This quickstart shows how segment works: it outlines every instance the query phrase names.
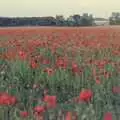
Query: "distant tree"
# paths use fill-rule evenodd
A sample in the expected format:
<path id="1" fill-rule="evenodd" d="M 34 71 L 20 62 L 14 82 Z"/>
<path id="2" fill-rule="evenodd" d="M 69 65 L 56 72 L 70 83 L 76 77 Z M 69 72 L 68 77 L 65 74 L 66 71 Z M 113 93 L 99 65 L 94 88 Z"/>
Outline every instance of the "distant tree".
<path id="1" fill-rule="evenodd" d="M 81 17 L 79 14 L 72 15 L 74 16 L 69 16 L 67 20 L 68 22 L 68 26 L 92 26 L 94 21 L 93 16 L 92 14 L 88 15 L 88 13 L 84 13 Z"/>
<path id="2" fill-rule="evenodd" d="M 14 18 L 10 17 L 12 18 L 6 17 L 0 17 L 0 26 L 85 26 L 92 25 L 92 21 L 93 19 L 92 15 L 88 15 L 87 13 L 85 14 L 83 14 L 83 16 L 78 15 L 80 14 L 76 14 L 72 16 L 69 16 L 66 20 L 63 15 L 57 15 L 55 18 L 51 16 L 45 17 L 12 17 Z M 120 21 L 116 21 L 117 23 Z"/>
<path id="3" fill-rule="evenodd" d="M 79 14 L 76 14 L 72 16 L 74 21 L 74 25 L 76 26 L 80 26 L 81 22 L 80 20 L 81 18 Z"/>
<path id="4" fill-rule="evenodd" d="M 67 25 L 70 26 L 74 26 L 75 24 L 75 20 L 74 22 L 73 16 L 69 16 L 67 19 Z"/>
<path id="5" fill-rule="evenodd" d="M 90 14 L 89 16 L 88 13 L 84 13 L 81 17 L 81 26 L 92 26 L 93 24 L 93 16 Z"/>
<path id="6" fill-rule="evenodd" d="M 92 14 L 91 13 L 88 17 L 89 21 L 89 25 L 92 26 L 94 23 L 94 19 Z"/>
<path id="7" fill-rule="evenodd" d="M 0 21 L 0 26 L 37 26 L 35 25 L 40 26 L 55 26 L 56 24 L 56 19 L 55 18 L 50 16 L 51 17 L 23 17 L 17 18 L 19 17 L 15 18 L 2 18 L 1 16 Z"/>
<path id="8" fill-rule="evenodd" d="M 109 19 L 111 25 L 120 25 L 120 13 L 118 12 L 113 12 Z"/>
<path id="9" fill-rule="evenodd" d="M 65 19 L 63 15 L 56 15 L 56 25 L 59 26 L 64 26 L 65 24 Z"/>

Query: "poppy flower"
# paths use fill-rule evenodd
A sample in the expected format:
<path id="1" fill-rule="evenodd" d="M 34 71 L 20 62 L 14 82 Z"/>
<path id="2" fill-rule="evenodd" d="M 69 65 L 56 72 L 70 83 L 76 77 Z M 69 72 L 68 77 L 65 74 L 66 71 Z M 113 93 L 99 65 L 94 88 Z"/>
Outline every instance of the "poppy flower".
<path id="1" fill-rule="evenodd" d="M 32 69 L 36 69 L 38 66 L 37 62 L 34 60 L 32 60 L 31 63 L 31 67 Z"/>
<path id="2" fill-rule="evenodd" d="M 74 73 L 78 73 L 79 72 L 79 68 L 77 64 L 76 63 L 72 63 L 72 72 Z"/>
<path id="3" fill-rule="evenodd" d="M 113 120 L 112 117 L 112 113 L 111 112 L 107 112 L 106 114 L 105 112 L 104 120 Z"/>
<path id="4" fill-rule="evenodd" d="M 0 105 L 15 105 L 17 101 L 16 97 L 12 96 L 11 96 L 7 93 L 1 93 L 0 96 Z"/>
<path id="5" fill-rule="evenodd" d="M 25 52 L 23 51 L 19 51 L 19 54 L 18 52 L 20 59 L 24 60 L 25 59 L 26 59 L 27 56 Z"/>
<path id="6" fill-rule="evenodd" d="M 22 111 L 21 110 L 20 115 L 22 118 L 27 118 L 29 115 L 30 114 L 26 111 Z"/>
<path id="7" fill-rule="evenodd" d="M 47 107 L 50 108 L 55 108 L 57 103 L 55 102 L 57 102 L 56 98 L 57 100 L 56 96 L 52 96 L 46 95 L 44 98 L 44 102 L 48 103 L 47 104 Z"/>
<path id="8" fill-rule="evenodd" d="M 80 100 L 85 102 L 89 102 L 91 99 L 93 95 L 93 93 L 90 89 L 86 89 L 86 90 L 81 91 L 79 97 Z"/>
<path id="9" fill-rule="evenodd" d="M 71 112 L 67 112 L 65 119 L 66 120 L 72 120 L 72 113 Z"/>
<path id="10" fill-rule="evenodd" d="M 58 68 L 66 69 L 67 65 L 67 61 L 61 58 L 59 58 L 58 60 L 57 58 L 56 65 Z"/>
<path id="11" fill-rule="evenodd" d="M 35 113 L 40 114 L 44 112 L 45 112 L 45 110 L 44 106 L 36 106 L 34 109 L 34 111 Z"/>

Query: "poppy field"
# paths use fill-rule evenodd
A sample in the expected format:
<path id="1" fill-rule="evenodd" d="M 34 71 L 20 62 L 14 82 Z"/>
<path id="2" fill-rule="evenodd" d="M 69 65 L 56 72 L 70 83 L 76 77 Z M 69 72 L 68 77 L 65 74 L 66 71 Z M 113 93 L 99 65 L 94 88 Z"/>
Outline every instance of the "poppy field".
<path id="1" fill-rule="evenodd" d="M 120 27 L 77 27 L 69 27 L 28 27 L 18 27 L 14 28 L 0 28 L 0 120 L 120 120 Z"/>

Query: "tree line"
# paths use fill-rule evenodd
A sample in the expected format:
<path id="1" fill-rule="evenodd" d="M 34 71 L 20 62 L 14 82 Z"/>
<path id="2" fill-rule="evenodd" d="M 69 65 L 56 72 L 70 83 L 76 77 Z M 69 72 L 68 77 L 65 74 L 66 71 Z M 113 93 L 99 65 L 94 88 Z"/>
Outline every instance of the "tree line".
<path id="1" fill-rule="evenodd" d="M 113 12 L 109 19 L 111 25 L 120 25 L 120 12 Z"/>
<path id="2" fill-rule="evenodd" d="M 0 17 L 0 25 L 1 27 L 8 26 L 91 26 L 95 25 L 95 19 L 92 14 L 85 13 L 82 15 L 76 14 L 68 17 L 68 18 L 65 19 L 63 15 L 58 15 L 55 17 L 50 16 L 46 17 Z M 112 25 L 120 25 L 120 13 L 118 12 L 113 12 L 109 18 L 109 23 Z"/>

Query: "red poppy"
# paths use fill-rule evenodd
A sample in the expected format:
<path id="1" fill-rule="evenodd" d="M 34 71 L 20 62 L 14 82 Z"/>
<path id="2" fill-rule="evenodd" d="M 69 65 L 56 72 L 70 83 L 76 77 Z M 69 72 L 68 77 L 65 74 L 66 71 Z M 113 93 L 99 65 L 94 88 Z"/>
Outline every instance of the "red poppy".
<path id="1" fill-rule="evenodd" d="M 106 114 L 105 112 L 104 120 L 113 120 L 112 117 L 112 113 L 111 112 L 107 112 Z"/>
<path id="2" fill-rule="evenodd" d="M 38 66 L 38 65 L 33 59 L 31 62 L 31 67 L 32 69 L 36 69 Z"/>
<path id="3" fill-rule="evenodd" d="M 21 111 L 20 114 L 21 117 L 25 118 L 29 116 L 29 113 L 26 111 Z"/>
<path id="4" fill-rule="evenodd" d="M 2 93 L 0 96 L 0 105 L 10 105 L 10 101 L 9 96 L 7 93 Z"/>
<path id="5" fill-rule="evenodd" d="M 46 95 L 44 98 L 44 102 L 48 103 L 47 104 L 47 108 L 55 108 L 57 103 L 55 102 L 57 102 L 56 98 L 57 100 L 56 96 L 52 96 Z"/>
<path id="6" fill-rule="evenodd" d="M 66 120 L 72 120 L 72 113 L 71 112 L 67 112 L 65 119 Z"/>
<path id="7" fill-rule="evenodd" d="M 45 112 L 45 110 L 44 106 L 36 106 L 34 109 L 34 111 L 35 113 L 40 114 L 44 112 Z"/>
<path id="8" fill-rule="evenodd" d="M 7 93 L 1 93 L 0 96 L 0 105 L 15 105 L 17 101 L 16 97 L 12 96 L 11 96 Z"/>
<path id="9" fill-rule="evenodd" d="M 76 63 L 72 63 L 72 72 L 74 73 L 78 73 L 79 72 L 79 68 L 77 64 Z"/>
<path id="10" fill-rule="evenodd" d="M 27 56 L 25 52 L 23 51 L 19 51 L 19 53 L 18 53 L 20 58 L 23 60 L 26 59 Z"/>
<path id="11" fill-rule="evenodd" d="M 93 95 L 93 93 L 90 89 L 86 89 L 86 90 L 81 91 L 79 97 L 80 100 L 82 101 L 89 102 L 91 99 Z"/>
<path id="12" fill-rule="evenodd" d="M 61 58 L 59 58 L 58 60 L 57 58 L 56 65 L 59 69 L 60 68 L 66 69 L 67 65 L 67 61 Z"/>
<path id="13" fill-rule="evenodd" d="M 15 105 L 17 102 L 17 100 L 15 96 L 10 96 L 10 98 L 9 98 L 11 102 L 11 105 Z"/>

